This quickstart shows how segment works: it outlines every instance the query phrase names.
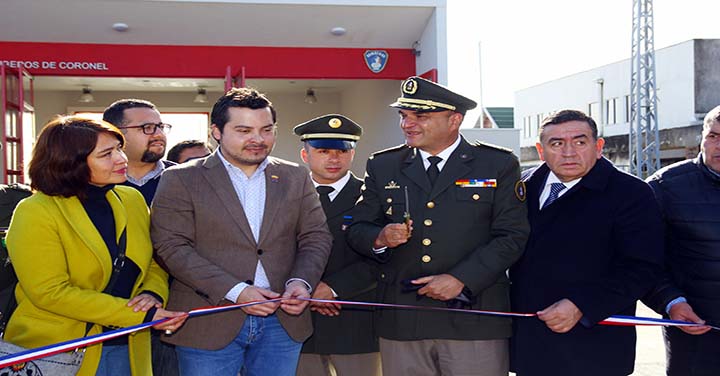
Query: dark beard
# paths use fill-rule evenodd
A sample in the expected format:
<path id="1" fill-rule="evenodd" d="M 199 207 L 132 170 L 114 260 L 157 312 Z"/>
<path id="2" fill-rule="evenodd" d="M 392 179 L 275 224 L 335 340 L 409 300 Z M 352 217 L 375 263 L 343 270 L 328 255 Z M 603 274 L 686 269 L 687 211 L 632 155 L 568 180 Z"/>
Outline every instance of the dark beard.
<path id="1" fill-rule="evenodd" d="M 148 150 L 146 150 L 143 154 L 141 158 L 141 162 L 148 163 L 154 163 L 160 160 L 164 155 L 164 149 L 162 154 L 152 152 Z"/>

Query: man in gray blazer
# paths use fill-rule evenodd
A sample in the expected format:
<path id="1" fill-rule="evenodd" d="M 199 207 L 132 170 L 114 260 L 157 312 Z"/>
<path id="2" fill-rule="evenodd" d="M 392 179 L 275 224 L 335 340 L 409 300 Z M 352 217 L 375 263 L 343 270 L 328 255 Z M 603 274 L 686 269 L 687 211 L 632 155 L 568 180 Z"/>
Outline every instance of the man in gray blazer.
<path id="1" fill-rule="evenodd" d="M 212 136 L 219 142 L 219 148 L 209 156 L 168 169 L 163 176 L 152 206 L 152 239 L 158 255 L 174 277 L 168 307 L 185 310 L 206 306 L 285 298 L 282 302 L 265 303 L 223 313 L 193 318 L 177 332 L 166 334 L 165 341 L 176 345 L 181 375 L 237 375 L 242 368 L 247 375 L 294 375 L 302 343 L 312 332 L 310 316 L 306 310 L 307 302 L 292 298 L 309 296 L 321 277 L 330 252 L 332 238 L 326 226 L 326 218 L 307 170 L 295 164 L 269 156 L 276 138 L 276 114 L 271 102 L 254 89 L 231 89 L 215 103 L 211 114 Z"/>

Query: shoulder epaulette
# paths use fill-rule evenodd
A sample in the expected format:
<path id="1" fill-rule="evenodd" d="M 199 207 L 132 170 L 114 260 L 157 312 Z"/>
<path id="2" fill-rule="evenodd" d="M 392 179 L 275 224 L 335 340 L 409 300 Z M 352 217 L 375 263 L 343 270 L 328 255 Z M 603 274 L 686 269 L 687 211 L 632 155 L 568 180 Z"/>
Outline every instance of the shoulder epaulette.
<path id="1" fill-rule="evenodd" d="M 513 150 L 509 148 L 497 145 L 485 142 L 477 141 L 475 141 L 474 146 L 481 147 L 485 147 L 494 149 L 509 153 L 513 153 Z"/>
<path id="2" fill-rule="evenodd" d="M 406 149 L 408 147 L 406 144 L 402 144 L 386 149 L 382 150 L 372 153 L 370 157 L 371 159 L 376 156 L 378 155 L 385 154 L 402 150 Z"/>

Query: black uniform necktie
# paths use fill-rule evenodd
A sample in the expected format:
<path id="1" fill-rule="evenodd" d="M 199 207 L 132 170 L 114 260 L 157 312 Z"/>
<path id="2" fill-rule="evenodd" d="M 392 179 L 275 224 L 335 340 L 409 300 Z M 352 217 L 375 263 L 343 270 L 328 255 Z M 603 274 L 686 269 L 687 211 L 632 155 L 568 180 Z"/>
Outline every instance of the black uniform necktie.
<path id="1" fill-rule="evenodd" d="M 430 163 L 430 165 L 427 170 L 428 178 L 433 186 L 438 177 L 440 173 L 440 171 L 438 167 L 438 165 L 442 160 L 442 158 L 437 156 L 431 156 L 427 158 Z"/>
<path id="2" fill-rule="evenodd" d="M 567 187 L 562 183 L 551 183 L 550 190 L 550 194 L 544 203 L 542 207 L 542 210 L 553 202 L 559 197 L 559 193 L 563 191 Z"/>
<path id="3" fill-rule="evenodd" d="M 333 187 L 329 186 L 317 186 L 316 189 L 319 195 L 320 201 L 324 211 L 327 211 L 327 209 L 330 204 L 329 194 L 335 190 Z"/>

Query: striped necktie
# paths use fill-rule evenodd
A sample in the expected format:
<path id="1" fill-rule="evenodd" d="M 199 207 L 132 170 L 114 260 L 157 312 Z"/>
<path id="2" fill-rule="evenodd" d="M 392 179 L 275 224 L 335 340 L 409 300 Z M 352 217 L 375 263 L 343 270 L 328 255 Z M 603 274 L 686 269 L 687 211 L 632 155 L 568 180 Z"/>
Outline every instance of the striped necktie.
<path id="1" fill-rule="evenodd" d="M 566 189 L 566 186 L 562 183 L 551 183 L 550 190 L 550 194 L 544 203 L 542 207 L 542 209 L 543 209 L 548 206 L 555 201 L 558 197 L 560 192 L 561 192 Z"/>

